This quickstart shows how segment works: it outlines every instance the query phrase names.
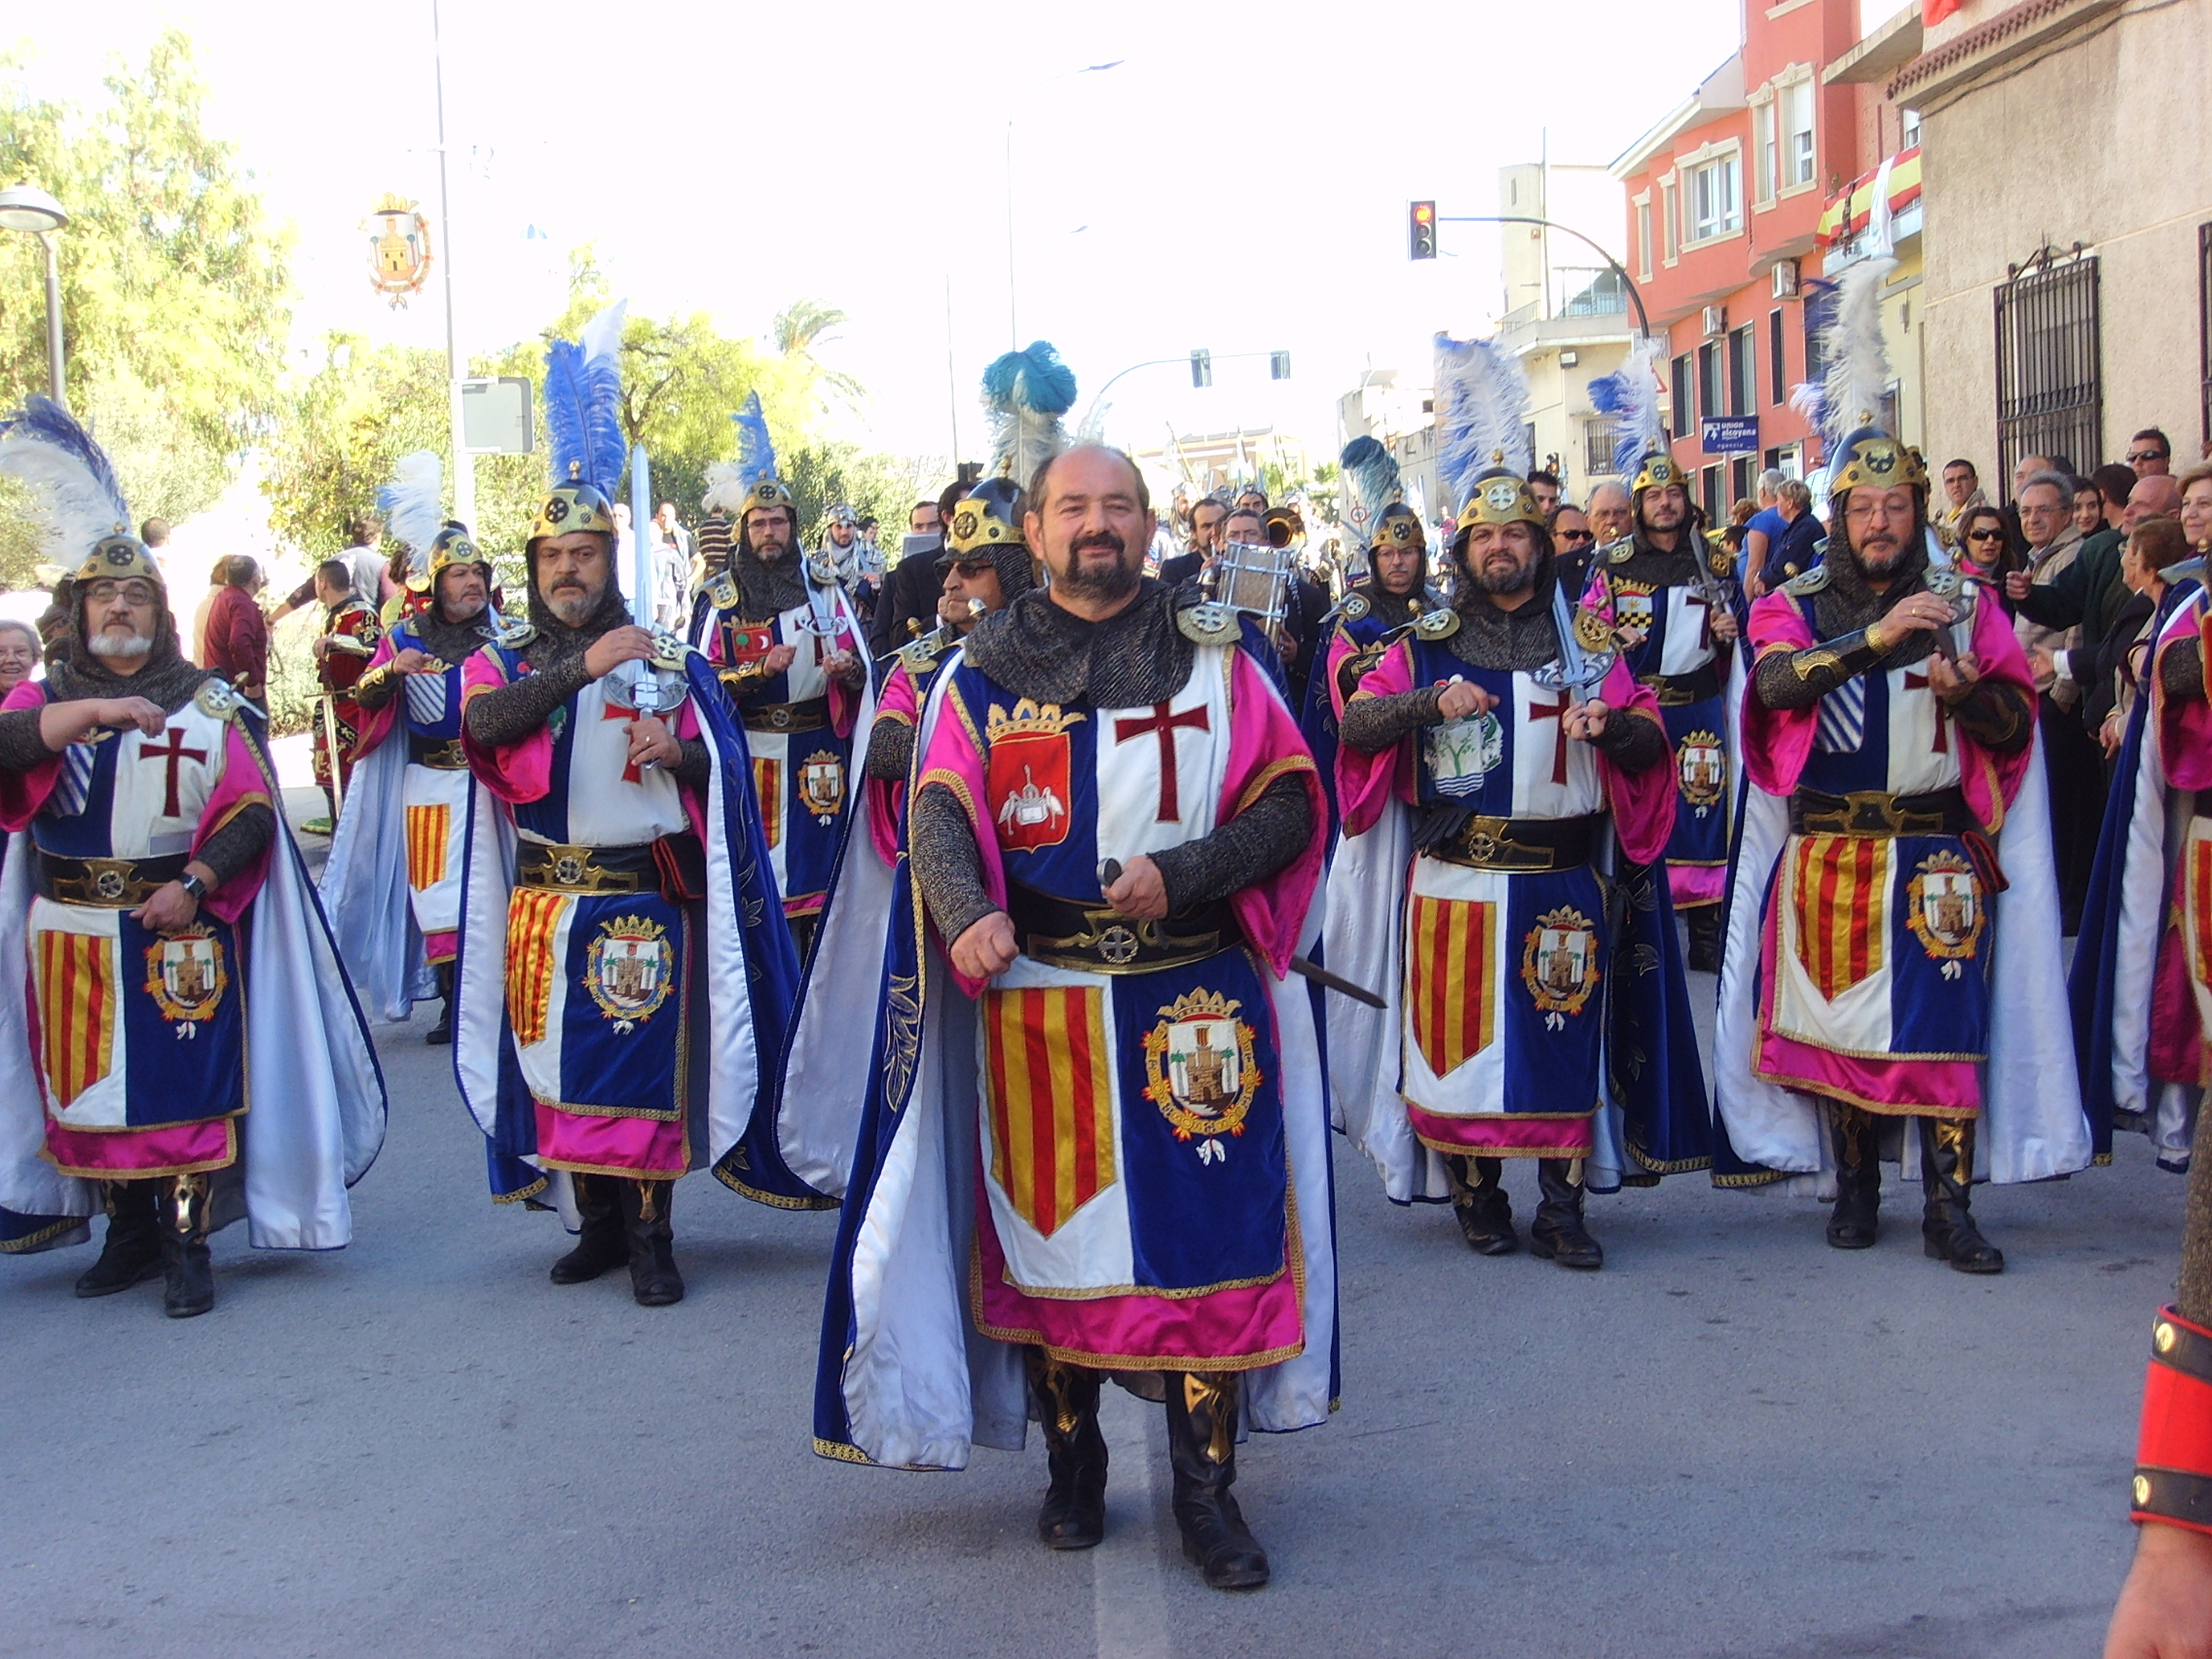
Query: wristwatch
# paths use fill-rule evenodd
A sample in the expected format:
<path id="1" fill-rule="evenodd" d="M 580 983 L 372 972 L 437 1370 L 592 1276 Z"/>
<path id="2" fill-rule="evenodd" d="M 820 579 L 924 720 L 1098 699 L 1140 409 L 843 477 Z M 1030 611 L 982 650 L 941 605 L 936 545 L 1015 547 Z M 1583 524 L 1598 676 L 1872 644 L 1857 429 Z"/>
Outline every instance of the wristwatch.
<path id="1" fill-rule="evenodd" d="M 208 893 L 207 885 L 195 874 L 187 871 L 178 878 L 179 883 L 197 903 L 204 901 Z"/>

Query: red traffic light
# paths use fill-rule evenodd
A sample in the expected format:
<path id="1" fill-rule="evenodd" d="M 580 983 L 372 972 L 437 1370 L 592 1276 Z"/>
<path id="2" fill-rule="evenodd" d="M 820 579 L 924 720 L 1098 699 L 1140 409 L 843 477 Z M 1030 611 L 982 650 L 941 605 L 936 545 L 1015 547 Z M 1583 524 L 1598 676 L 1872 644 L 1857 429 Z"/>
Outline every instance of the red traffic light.
<path id="1" fill-rule="evenodd" d="M 1410 203 L 1409 258 L 1415 260 L 1433 259 L 1437 257 L 1435 204 L 1433 201 Z"/>

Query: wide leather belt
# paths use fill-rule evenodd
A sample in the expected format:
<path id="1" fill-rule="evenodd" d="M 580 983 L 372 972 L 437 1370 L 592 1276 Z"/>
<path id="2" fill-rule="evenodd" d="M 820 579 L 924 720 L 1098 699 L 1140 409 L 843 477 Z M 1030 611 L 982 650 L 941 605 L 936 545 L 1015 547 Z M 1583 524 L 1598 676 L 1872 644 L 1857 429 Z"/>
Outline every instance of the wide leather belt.
<path id="1" fill-rule="evenodd" d="M 1963 835 L 1979 832 L 1981 828 L 1960 789 L 1952 788 L 1916 794 L 1900 795 L 1875 791 L 1852 792 L 1839 795 L 1800 787 L 1789 799 L 1790 830 L 1793 833 L 1880 837 L 1918 835 Z"/>
<path id="2" fill-rule="evenodd" d="M 439 770 L 464 770 L 468 764 L 460 739 L 442 741 L 409 733 L 409 762 Z"/>
<path id="3" fill-rule="evenodd" d="M 1048 965 L 1083 972 L 1112 975 L 1143 973 L 1199 962 L 1240 943 L 1242 937 L 1231 906 L 1225 902 L 1197 906 L 1156 922 L 1119 915 L 1104 905 L 1084 905 L 1011 883 L 1008 907 L 1024 955 Z"/>
<path id="4" fill-rule="evenodd" d="M 525 842 L 518 848 L 517 886 L 573 894 L 634 893 L 653 883 L 647 880 L 654 870 L 652 844 L 613 847 L 591 847 Z"/>
<path id="5" fill-rule="evenodd" d="M 828 698 L 824 697 L 793 703 L 746 706 L 741 711 L 746 729 L 769 732 L 794 732 L 820 729 L 829 723 Z"/>
<path id="6" fill-rule="evenodd" d="M 1715 664 L 1710 663 L 1687 674 L 1677 675 L 1657 674 L 1641 677 L 1640 682 L 1652 689 L 1661 707 L 1683 707 L 1718 696 L 1721 688 Z"/>
<path id="7" fill-rule="evenodd" d="M 1459 866 L 1515 872 L 1539 872 L 1571 869 L 1590 863 L 1601 814 L 1560 819 L 1504 818 L 1473 815 L 1450 834 L 1422 849 L 1426 856 Z"/>
<path id="8" fill-rule="evenodd" d="M 179 854 L 142 859 L 98 858 L 77 859 L 40 853 L 37 861 L 41 894 L 57 902 L 99 908 L 135 909 L 163 887 L 183 875 L 189 855 Z"/>

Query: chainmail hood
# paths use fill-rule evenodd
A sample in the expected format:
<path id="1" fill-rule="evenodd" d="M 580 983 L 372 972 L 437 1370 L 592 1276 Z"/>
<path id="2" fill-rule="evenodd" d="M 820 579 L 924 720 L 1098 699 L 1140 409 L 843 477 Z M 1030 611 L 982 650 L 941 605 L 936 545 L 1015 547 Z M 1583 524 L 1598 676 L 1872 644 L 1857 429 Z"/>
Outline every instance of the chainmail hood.
<path id="1" fill-rule="evenodd" d="M 1835 639 L 1871 625 L 1904 597 L 1926 589 L 1929 567 L 1924 521 L 1918 513 L 1895 576 L 1886 590 L 1878 594 L 1867 586 L 1856 553 L 1849 547 L 1847 530 L 1830 535 L 1820 570 L 1825 572 L 1825 583 L 1814 595 L 1816 632 L 1822 639 Z M 1882 660 L 1884 669 L 1909 667 L 1924 661 L 1935 649 L 1935 636 L 1927 630 L 1917 630 L 1905 636 Z"/>
<path id="2" fill-rule="evenodd" d="M 528 617 L 537 634 L 523 649 L 522 656 L 535 669 L 585 650 L 601 636 L 633 621 L 610 565 L 599 603 L 582 625 L 573 628 L 562 621 L 545 602 L 539 589 L 535 546 L 526 555 L 528 590 Z"/>
<path id="3" fill-rule="evenodd" d="M 1445 644 L 1453 655 L 1471 666 L 1493 671 L 1532 672 L 1556 660 L 1561 654 L 1552 600 L 1558 579 L 1554 556 L 1547 552 L 1539 558 L 1534 592 L 1520 608 L 1503 610 L 1461 571 L 1454 609 L 1461 625 Z"/>
<path id="4" fill-rule="evenodd" d="M 986 614 L 966 639 L 966 660 L 1016 695 L 1058 704 L 1084 703 L 1109 709 L 1167 702 L 1188 679 L 1196 648 L 1175 624 L 1177 612 L 1200 602 L 1194 588 L 1172 590 L 1147 576 L 1129 607 L 1095 624 L 1060 608 L 1045 590 L 1030 589 L 1013 598 L 1005 609 Z"/>
<path id="5" fill-rule="evenodd" d="M 85 585 L 78 582 L 70 593 L 68 629 L 49 651 L 47 679 L 50 694 L 55 701 L 93 698 L 144 697 L 171 713 L 191 699 L 203 682 L 220 677 L 190 662 L 181 655 L 166 591 L 158 596 L 155 636 L 149 654 L 133 674 L 119 675 L 86 645 Z"/>

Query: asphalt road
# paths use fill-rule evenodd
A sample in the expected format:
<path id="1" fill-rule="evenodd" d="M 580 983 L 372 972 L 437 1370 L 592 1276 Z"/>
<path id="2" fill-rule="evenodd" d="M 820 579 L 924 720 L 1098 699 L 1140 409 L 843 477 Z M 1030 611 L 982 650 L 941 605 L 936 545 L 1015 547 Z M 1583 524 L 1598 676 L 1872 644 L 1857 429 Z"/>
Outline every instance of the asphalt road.
<path id="1" fill-rule="evenodd" d="M 2113 1167 L 2042 1188 L 1980 1192 L 1975 1207 L 2011 1265 L 2000 1278 L 1965 1278 L 1920 1255 L 1916 1195 L 1894 1194 L 1881 1246 L 1846 1256 L 1823 1245 L 1818 1205 L 1712 1189 L 1696 1176 L 1591 1203 L 1609 1265 L 1598 1275 L 1466 1252 L 1446 1211 L 1391 1208 L 1364 1162 L 1338 1149 L 1345 1340 L 1343 1409 L 1326 1428 L 1249 1444 L 1238 1493 L 1276 1568 L 1272 1588 L 1240 1597 L 1205 1591 L 1175 1548 L 1157 1411 L 1108 1390 L 1117 1463 L 1104 1548 L 1053 1556 L 1032 1539 L 1044 1455 L 981 1453 L 966 1474 L 910 1475 L 826 1462 L 809 1454 L 809 1402 L 818 1309 L 834 1218 L 755 1207 L 697 1175 L 682 1183 L 674 1215 L 690 1297 L 675 1309 L 637 1309 L 623 1276 L 558 1289 L 544 1270 L 567 1243 L 555 1221 L 486 1201 L 480 1140 L 420 1026 L 380 1031 L 394 1106 L 384 1159 L 356 1191 L 356 1243 L 329 1257 L 250 1252 L 239 1228 L 215 1240 L 220 1306 L 205 1319 L 165 1320 L 158 1283 L 90 1304 L 68 1293 L 90 1250 L 0 1262 L 7 1402 L 0 1409 L 0 1652 L 10 1656 L 616 1655 L 1465 1655 L 1489 1659 L 1718 1655 L 2033 1659 L 2092 1653 L 2131 1546 L 2124 1494 L 2150 1314 L 2172 1285 L 2183 1192 L 2131 1139 Z M 1524 1219 L 1534 1201 L 1527 1169 L 1509 1178 Z"/>

